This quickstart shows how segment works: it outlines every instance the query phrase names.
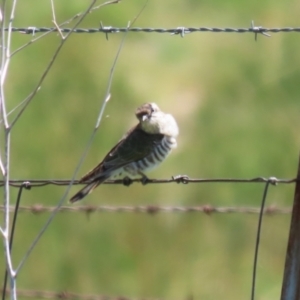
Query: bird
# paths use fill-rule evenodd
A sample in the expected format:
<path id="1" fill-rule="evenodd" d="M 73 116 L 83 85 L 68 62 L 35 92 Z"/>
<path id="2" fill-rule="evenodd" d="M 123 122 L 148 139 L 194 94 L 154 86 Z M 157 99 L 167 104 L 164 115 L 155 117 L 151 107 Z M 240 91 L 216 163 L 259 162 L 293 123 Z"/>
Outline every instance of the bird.
<path id="1" fill-rule="evenodd" d="M 148 178 L 144 173 L 154 168 L 160 164 L 177 145 L 176 138 L 179 132 L 178 126 L 174 118 L 171 114 L 165 113 L 161 111 L 157 104 L 153 103 L 145 103 L 136 109 L 135 114 L 139 122 L 123 136 L 123 138 L 114 146 L 97 166 L 81 178 L 79 183 L 88 183 L 84 187 L 75 194 L 70 200 L 71 203 L 77 202 L 92 192 L 95 188 L 108 179 L 127 177 L 131 178 L 142 177 L 142 182 L 146 182 Z"/>

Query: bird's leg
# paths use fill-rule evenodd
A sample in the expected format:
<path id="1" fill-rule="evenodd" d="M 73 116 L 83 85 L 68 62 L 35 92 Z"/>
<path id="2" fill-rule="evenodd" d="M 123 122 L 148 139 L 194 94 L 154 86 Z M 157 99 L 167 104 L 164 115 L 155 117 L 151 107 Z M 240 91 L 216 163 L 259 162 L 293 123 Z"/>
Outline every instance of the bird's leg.
<path id="1" fill-rule="evenodd" d="M 142 176 L 141 181 L 143 185 L 145 185 L 149 182 L 149 178 L 143 173 L 140 171 L 138 171 L 138 174 Z"/>

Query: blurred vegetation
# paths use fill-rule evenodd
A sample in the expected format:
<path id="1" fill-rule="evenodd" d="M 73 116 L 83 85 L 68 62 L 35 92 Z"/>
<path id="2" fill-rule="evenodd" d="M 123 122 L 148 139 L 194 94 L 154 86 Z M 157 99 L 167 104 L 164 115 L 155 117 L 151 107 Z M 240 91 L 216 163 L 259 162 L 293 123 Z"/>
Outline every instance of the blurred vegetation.
<path id="1" fill-rule="evenodd" d="M 179 146 L 162 166 L 150 174 L 149 178 L 166 178 L 180 173 L 199 178 L 276 176 L 280 178 L 292 178 L 296 175 L 300 142 L 299 127 L 299 72 L 298 33 L 278 33 L 269 38 L 259 35 L 256 43 L 253 34 L 200 33 L 186 34 L 184 38 L 168 34 L 146 33 L 129 33 L 118 61 L 111 91 L 112 97 L 107 107 L 103 121 L 81 171 L 80 176 L 96 165 L 127 129 L 135 123 L 134 109 L 144 102 L 156 102 L 163 110 L 173 114 L 180 125 Z M 235 214 L 228 215 L 178 214 L 137 215 L 131 214 L 68 214 L 60 213 L 56 218 L 35 249 L 18 278 L 18 288 L 25 289 L 68 291 L 93 294 L 120 295 L 132 297 L 159 297 L 169 299 L 247 299 L 250 293 L 253 258 L 258 216 Z M 109 34 L 109 40 L 102 34 L 73 34 L 64 47 L 42 87 L 12 132 L 11 177 L 15 179 L 71 178 L 93 129 L 104 96 L 111 67 L 123 34 Z M 152 0 L 133 26 L 161 28 L 193 27 L 249 27 L 252 20 L 265 27 L 298 27 L 300 1 L 208 1 L 182 0 L 164 1 Z M 264 186 L 260 184 L 220 184 L 158 185 L 142 186 L 135 184 L 130 187 L 103 185 L 87 198 L 83 204 L 100 205 L 177 205 L 260 206 Z M 278 299 L 280 294 L 290 216 L 276 216 L 264 217 L 257 278 L 257 299 Z M 60 41 L 59 35 L 51 34 L 21 51 L 12 58 L 6 85 L 7 105 L 9 111 L 32 91 Z M 145 2 L 125 0 L 118 4 L 105 7 L 88 15 L 81 27 L 98 27 L 101 20 L 105 26 L 125 27 L 140 11 Z M 14 25 L 18 27 L 38 26 L 53 27 L 49 2 L 28 0 L 19 2 Z M 48 214 L 36 215 L 21 213 L 19 218 L 13 254 L 16 265 L 48 217 Z M 22 205 L 55 205 L 65 191 L 64 187 L 49 186 L 24 192 Z M 86 1 L 55 1 L 58 24 L 86 8 Z M 282 206 L 292 205 L 294 186 L 270 187 L 267 203 Z M 31 40 L 32 36 L 14 33 L 12 49 L 16 48 Z M 17 190 L 12 188 L 12 202 L 16 198 Z M 0 256 L 0 265 L 4 266 L 3 255 Z M 73 187 L 72 194 L 79 188 Z"/>

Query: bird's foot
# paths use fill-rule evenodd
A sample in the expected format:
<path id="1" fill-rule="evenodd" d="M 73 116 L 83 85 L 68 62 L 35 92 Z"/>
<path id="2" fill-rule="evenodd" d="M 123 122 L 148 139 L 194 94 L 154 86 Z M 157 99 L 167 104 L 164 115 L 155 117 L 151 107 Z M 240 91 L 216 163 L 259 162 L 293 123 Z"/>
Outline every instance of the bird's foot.
<path id="1" fill-rule="evenodd" d="M 149 179 L 144 173 L 140 172 L 138 173 L 142 176 L 141 181 L 143 185 L 147 185 L 145 184 L 149 183 Z"/>
<path id="2" fill-rule="evenodd" d="M 123 185 L 126 186 L 130 186 L 133 182 L 131 178 L 127 176 L 126 175 L 123 179 Z"/>

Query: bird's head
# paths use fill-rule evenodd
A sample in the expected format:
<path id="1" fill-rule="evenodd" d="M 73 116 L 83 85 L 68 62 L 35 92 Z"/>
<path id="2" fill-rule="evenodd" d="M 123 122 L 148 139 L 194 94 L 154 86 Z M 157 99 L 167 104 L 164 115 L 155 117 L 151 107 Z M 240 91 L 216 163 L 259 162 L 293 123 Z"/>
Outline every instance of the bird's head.
<path id="1" fill-rule="evenodd" d="M 178 135 L 179 130 L 176 122 L 172 115 L 163 113 L 155 103 L 146 103 L 138 108 L 136 111 L 136 116 L 140 122 L 141 129 L 148 133 L 153 134 L 162 134 L 174 137 Z"/>

